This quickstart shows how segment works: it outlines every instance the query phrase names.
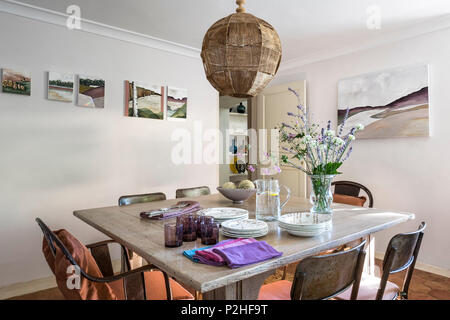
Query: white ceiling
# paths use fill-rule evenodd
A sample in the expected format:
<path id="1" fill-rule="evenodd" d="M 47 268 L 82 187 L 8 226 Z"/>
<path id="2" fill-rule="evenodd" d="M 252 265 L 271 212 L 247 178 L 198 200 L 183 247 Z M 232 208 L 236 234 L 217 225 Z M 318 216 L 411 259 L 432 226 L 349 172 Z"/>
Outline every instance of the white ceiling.
<path id="1" fill-rule="evenodd" d="M 450 16 L 450 0 L 247 0 L 247 11 L 271 23 L 279 33 L 283 46 L 284 62 L 306 59 L 335 51 L 340 52 L 356 45 L 362 47 L 376 41 L 380 42 L 396 34 L 406 34 L 405 31 L 412 30 L 420 31 L 420 26 L 445 20 Z M 82 11 L 82 18 L 129 30 L 200 49 L 203 37 L 209 26 L 219 19 L 235 11 L 235 0 L 66 0 L 19 0 L 25 3 L 61 12 L 65 12 L 68 5 L 76 4 L 80 6 Z M 366 11 L 369 6 L 375 4 L 380 5 L 382 22 L 381 30 L 370 30 L 365 26 L 368 15 Z"/>

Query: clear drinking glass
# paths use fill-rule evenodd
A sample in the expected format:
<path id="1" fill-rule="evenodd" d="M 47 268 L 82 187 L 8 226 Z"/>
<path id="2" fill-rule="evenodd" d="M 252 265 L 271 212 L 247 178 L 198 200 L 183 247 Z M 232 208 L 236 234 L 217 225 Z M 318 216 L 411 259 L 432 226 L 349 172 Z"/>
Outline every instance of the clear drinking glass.
<path id="1" fill-rule="evenodd" d="M 257 188 L 256 201 L 256 219 L 264 221 L 277 221 L 281 214 L 281 209 L 286 205 L 290 198 L 290 190 L 288 187 L 281 185 L 286 190 L 287 194 L 286 200 L 282 203 L 280 203 L 280 185 L 278 180 L 270 179 L 262 179 L 254 182 Z"/>
<path id="2" fill-rule="evenodd" d="M 180 247 L 183 243 L 183 224 L 179 223 L 172 223 L 168 224 L 165 224 L 164 228 L 165 242 L 165 246 L 168 247 Z"/>

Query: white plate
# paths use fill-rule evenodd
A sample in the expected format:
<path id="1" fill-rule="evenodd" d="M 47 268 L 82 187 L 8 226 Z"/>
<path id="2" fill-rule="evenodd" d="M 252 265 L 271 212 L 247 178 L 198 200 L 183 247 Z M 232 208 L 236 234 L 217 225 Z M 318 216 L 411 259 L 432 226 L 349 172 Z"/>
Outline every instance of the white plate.
<path id="1" fill-rule="evenodd" d="M 295 236 L 308 237 L 314 237 L 322 234 L 323 233 L 329 231 L 325 229 L 324 230 L 310 231 L 296 231 L 284 229 L 282 227 L 282 229 L 286 231 L 290 234 Z"/>
<path id="2" fill-rule="evenodd" d="M 228 233 L 224 231 L 222 231 L 222 235 L 226 237 L 233 238 L 257 238 L 266 236 L 268 233 L 268 229 L 267 231 L 259 233 L 254 234 L 252 235 L 236 234 Z"/>
<path id="3" fill-rule="evenodd" d="M 220 222 L 224 222 L 230 220 L 237 220 L 248 219 L 249 217 L 249 215 L 243 215 L 243 216 L 236 218 L 226 219 L 222 219 L 214 218 L 215 221 Z"/>
<path id="4" fill-rule="evenodd" d="M 302 231 L 313 231 L 317 230 L 328 229 L 332 227 L 332 223 L 330 220 L 330 222 L 316 226 L 312 227 L 308 226 L 296 225 L 292 225 L 286 224 L 279 222 L 278 224 L 280 228 Z"/>
<path id="5" fill-rule="evenodd" d="M 267 232 L 270 230 L 267 228 L 256 231 L 235 231 L 223 228 L 223 232 L 230 234 L 241 235 L 250 235 L 262 233 Z"/>
<path id="6" fill-rule="evenodd" d="M 301 230 L 314 230 L 326 228 L 329 228 L 332 223 L 332 215 L 321 215 L 314 214 L 307 212 L 300 212 L 298 213 L 293 213 L 282 215 L 279 219 L 279 223 L 280 227 L 284 227 L 292 229 Z"/>
<path id="7" fill-rule="evenodd" d="M 232 220 L 226 221 L 222 223 L 222 227 L 226 230 L 238 232 L 242 232 L 242 231 L 246 232 L 255 231 L 255 232 L 262 231 L 268 229 L 268 226 L 266 222 L 252 219 L 245 219 L 243 220 Z"/>
<path id="8" fill-rule="evenodd" d="M 225 208 L 211 208 L 200 210 L 198 213 L 199 215 L 210 216 L 214 217 L 214 219 L 220 222 L 220 221 L 224 221 L 234 219 L 239 219 L 248 218 L 248 216 L 249 212 L 246 210 L 237 208 L 227 207 Z"/>

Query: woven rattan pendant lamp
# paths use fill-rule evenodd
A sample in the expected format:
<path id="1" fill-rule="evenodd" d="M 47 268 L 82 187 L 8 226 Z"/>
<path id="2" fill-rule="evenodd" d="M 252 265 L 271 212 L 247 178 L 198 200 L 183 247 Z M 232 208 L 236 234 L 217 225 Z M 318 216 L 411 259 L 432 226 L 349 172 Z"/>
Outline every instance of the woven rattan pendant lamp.
<path id="1" fill-rule="evenodd" d="M 205 35 L 201 54 L 207 78 L 214 88 L 218 90 L 221 95 L 243 98 L 254 97 L 266 87 L 273 78 L 278 70 L 280 64 L 282 53 L 281 43 L 278 34 L 270 24 L 244 11 L 245 0 L 236 0 L 238 7 L 235 13 L 218 21 L 212 25 Z"/>

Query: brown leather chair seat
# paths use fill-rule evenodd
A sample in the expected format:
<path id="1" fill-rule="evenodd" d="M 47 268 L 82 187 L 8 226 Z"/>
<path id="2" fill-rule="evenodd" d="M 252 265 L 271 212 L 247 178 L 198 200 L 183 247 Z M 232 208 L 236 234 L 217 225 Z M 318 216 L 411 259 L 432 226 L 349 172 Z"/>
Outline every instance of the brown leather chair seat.
<path id="1" fill-rule="evenodd" d="M 147 300 L 167 300 L 167 296 L 165 286 L 164 277 L 161 271 L 150 271 L 144 273 L 145 281 L 145 286 L 147 294 Z M 172 296 L 173 300 L 192 300 L 194 299 L 193 295 L 179 284 L 179 283 L 172 279 L 170 279 L 170 284 L 172 291 Z M 123 284 L 123 280 L 110 283 L 110 285 L 118 299 L 119 300 L 125 300 L 125 296 Z"/>
<path id="2" fill-rule="evenodd" d="M 336 203 L 345 204 L 354 206 L 358 206 L 363 207 L 367 200 L 367 198 L 363 196 L 359 197 L 357 197 L 346 195 L 338 194 L 334 194 L 333 197 L 333 201 Z"/>
<path id="3" fill-rule="evenodd" d="M 286 280 L 277 281 L 266 285 L 263 285 L 260 290 L 258 300 L 291 300 L 290 291 L 291 293 L 292 282 Z"/>

